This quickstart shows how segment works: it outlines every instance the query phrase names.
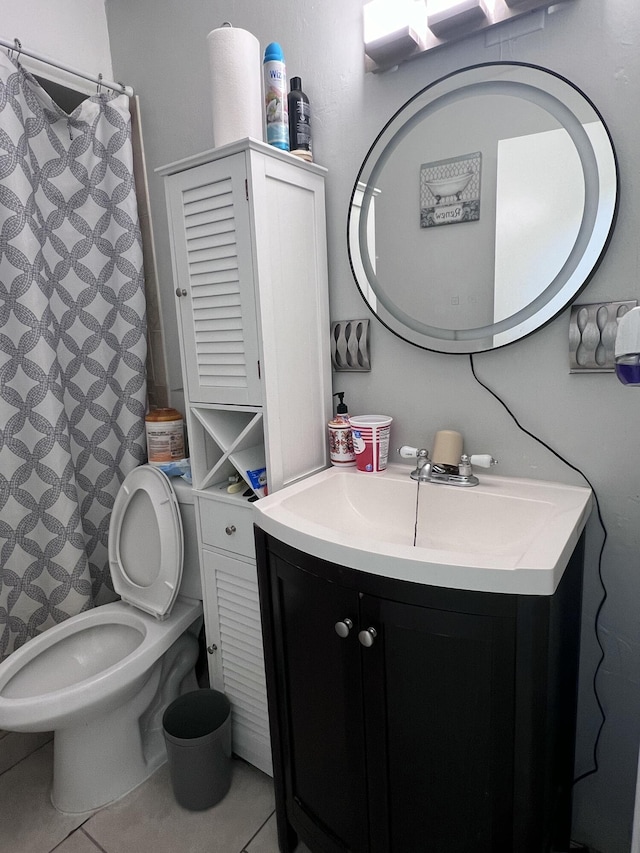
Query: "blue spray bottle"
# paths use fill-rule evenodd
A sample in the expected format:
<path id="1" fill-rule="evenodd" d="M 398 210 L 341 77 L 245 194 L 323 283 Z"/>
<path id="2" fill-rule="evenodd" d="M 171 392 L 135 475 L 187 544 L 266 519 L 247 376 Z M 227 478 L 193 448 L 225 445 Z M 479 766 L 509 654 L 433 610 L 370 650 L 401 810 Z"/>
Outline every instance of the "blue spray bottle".
<path id="1" fill-rule="evenodd" d="M 285 62 L 281 46 L 277 43 L 270 43 L 265 50 L 263 66 L 264 72 L 265 105 L 266 113 L 266 139 L 268 143 L 282 150 L 289 151 L 288 93 Z"/>

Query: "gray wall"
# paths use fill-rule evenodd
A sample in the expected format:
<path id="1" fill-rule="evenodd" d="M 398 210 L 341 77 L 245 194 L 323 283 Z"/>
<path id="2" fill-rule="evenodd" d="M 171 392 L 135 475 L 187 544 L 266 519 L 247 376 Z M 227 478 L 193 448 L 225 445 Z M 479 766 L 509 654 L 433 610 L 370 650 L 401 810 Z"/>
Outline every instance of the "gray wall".
<path id="1" fill-rule="evenodd" d="M 622 186 L 620 216 L 608 254 L 579 302 L 595 302 L 638 297 L 640 207 L 637 202 L 640 83 L 640 7 L 636 0 L 609 2 L 577 0 L 559 4 L 543 30 L 487 48 L 484 34 L 424 57 L 383 75 L 364 74 L 362 42 L 362 0 L 277 0 L 267 3 L 243 0 L 105 0 L 115 77 L 134 85 L 142 100 L 142 117 L 149 169 L 212 147 L 206 34 L 227 20 L 254 33 L 263 47 L 273 39 L 283 44 L 289 75 L 300 75 L 312 103 L 315 160 L 329 168 L 327 187 L 331 314 L 335 320 L 370 316 L 351 279 L 346 246 L 346 216 L 353 180 L 373 138 L 396 109 L 417 90 L 446 73 L 477 62 L 514 59 L 543 65 L 569 78 L 595 100 L 611 130 L 619 158 Z M 640 393 L 622 387 L 612 375 L 577 376 L 568 374 L 568 310 L 540 332 L 507 348 L 474 357 L 478 375 L 502 396 L 523 424 L 586 473 L 596 489 L 609 533 L 601 569 L 609 593 L 600 617 L 600 637 L 606 653 L 597 686 L 606 717 L 598 758 L 599 772 L 575 786 L 574 836 L 606 853 L 628 853 L 630 846 L 640 715 L 640 478 L 636 466 Z M 372 332 L 373 370 L 368 374 L 339 374 L 334 387 L 345 392 L 352 413 L 381 412 L 394 415 L 393 447 L 406 443 L 428 446 L 438 428 L 460 429 L 470 452 L 491 452 L 500 459 L 500 473 L 580 483 L 582 479 L 519 429 L 505 411 L 471 376 L 468 357 L 433 354 L 403 343 L 374 320 Z M 602 595 L 596 558 L 603 538 L 594 516 L 588 528 L 577 774 L 589 769 L 600 716 L 592 691 L 592 676 L 599 657 L 593 622 Z M 180 385 L 168 240 L 161 181 L 151 173 L 151 195 L 174 390 Z"/>

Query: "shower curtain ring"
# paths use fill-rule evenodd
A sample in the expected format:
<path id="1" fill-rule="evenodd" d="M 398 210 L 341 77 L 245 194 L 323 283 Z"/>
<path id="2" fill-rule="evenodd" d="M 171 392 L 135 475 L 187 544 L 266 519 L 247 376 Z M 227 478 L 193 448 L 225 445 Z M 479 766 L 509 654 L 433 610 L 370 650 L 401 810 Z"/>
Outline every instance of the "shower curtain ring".
<path id="1" fill-rule="evenodd" d="M 14 51 L 16 54 L 15 59 L 16 63 L 19 59 L 22 48 L 21 42 L 18 38 L 14 38 L 14 48 L 9 48 L 9 54 L 12 59 L 14 59 Z"/>
<path id="2" fill-rule="evenodd" d="M 98 77 L 96 91 L 99 94 L 103 93 L 102 92 L 102 86 L 103 74 L 99 72 Z"/>

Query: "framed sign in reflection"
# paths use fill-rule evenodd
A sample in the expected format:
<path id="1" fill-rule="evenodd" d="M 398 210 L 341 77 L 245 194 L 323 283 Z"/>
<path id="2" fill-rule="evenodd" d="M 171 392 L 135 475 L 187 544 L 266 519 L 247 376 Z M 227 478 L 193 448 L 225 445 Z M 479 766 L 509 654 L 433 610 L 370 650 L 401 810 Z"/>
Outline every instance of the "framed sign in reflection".
<path id="1" fill-rule="evenodd" d="M 427 228 L 442 225 L 476 221 L 480 219 L 480 199 L 482 156 L 481 151 L 450 158 L 420 165 L 420 228 Z"/>

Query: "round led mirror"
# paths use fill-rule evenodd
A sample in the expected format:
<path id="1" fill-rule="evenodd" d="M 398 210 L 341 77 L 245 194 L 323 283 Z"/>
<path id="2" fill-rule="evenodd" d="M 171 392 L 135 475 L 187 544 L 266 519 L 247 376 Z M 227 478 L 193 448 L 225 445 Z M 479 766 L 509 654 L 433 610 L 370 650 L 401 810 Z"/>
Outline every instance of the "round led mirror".
<path id="1" fill-rule="evenodd" d="M 348 221 L 349 256 L 356 283 L 372 311 L 393 332 L 414 345 L 446 353 L 478 352 L 506 345 L 535 331 L 556 316 L 588 282 L 607 248 L 616 218 L 618 195 L 617 163 L 609 132 L 593 103 L 569 81 L 546 69 L 526 64 L 501 62 L 473 66 L 444 77 L 419 92 L 392 117 L 372 145 L 359 172 L 352 195 Z"/>

